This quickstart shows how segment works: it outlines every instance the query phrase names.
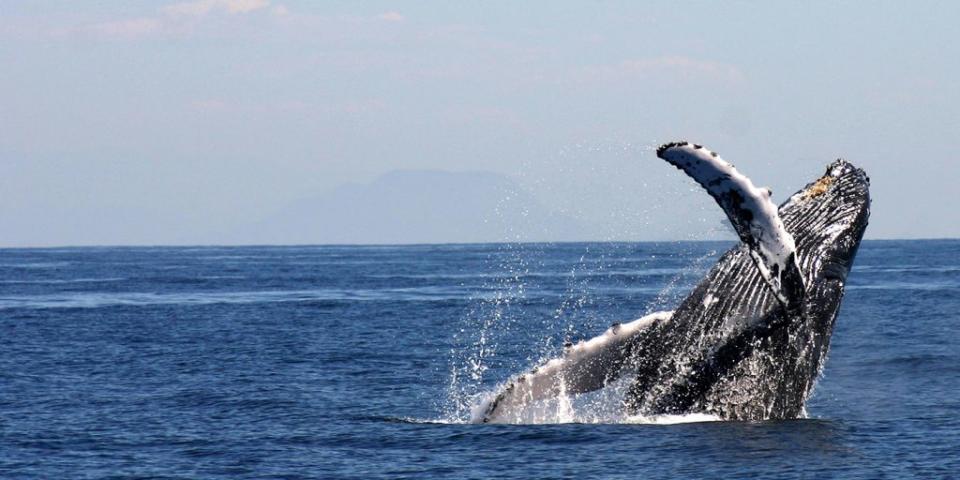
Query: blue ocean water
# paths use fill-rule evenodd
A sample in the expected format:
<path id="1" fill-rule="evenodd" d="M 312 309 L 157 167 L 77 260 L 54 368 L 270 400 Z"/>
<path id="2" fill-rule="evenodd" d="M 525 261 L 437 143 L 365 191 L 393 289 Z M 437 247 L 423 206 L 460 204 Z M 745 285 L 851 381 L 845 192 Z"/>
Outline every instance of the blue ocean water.
<path id="1" fill-rule="evenodd" d="M 559 351 L 563 342 L 594 336 L 613 323 L 674 306 L 731 243 L 718 242 L 405 246 L 375 247 L 85 248 L 0 250 L 0 478 L 555 478 L 559 477 L 652 478 L 944 478 L 960 476 L 960 241 L 864 241 L 850 277 L 825 371 L 808 406 L 808 419 L 770 422 L 713 422 L 670 424 L 592 423 L 606 418 L 580 408 L 569 423 L 522 425 L 466 425 L 470 405 L 504 379 Z"/>

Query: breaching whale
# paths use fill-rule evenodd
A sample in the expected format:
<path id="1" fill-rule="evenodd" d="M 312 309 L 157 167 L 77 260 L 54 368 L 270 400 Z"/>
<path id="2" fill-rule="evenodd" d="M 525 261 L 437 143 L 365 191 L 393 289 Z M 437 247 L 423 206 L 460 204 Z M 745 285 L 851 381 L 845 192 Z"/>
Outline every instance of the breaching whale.
<path id="1" fill-rule="evenodd" d="M 563 394 L 576 394 L 597 390 L 628 374 L 634 377 L 622 403 L 630 415 L 652 415 L 702 413 L 733 420 L 793 419 L 805 415 L 804 405 L 822 369 L 847 277 L 869 219 L 869 179 L 864 171 L 841 159 L 829 164 L 825 174 L 790 197 L 778 208 L 771 202 L 769 189 L 757 187 L 716 153 L 688 141 L 660 145 L 656 155 L 685 172 L 706 190 L 724 210 L 742 242 L 727 252 L 673 312 L 655 312 L 632 322 L 614 325 L 598 337 L 566 347 L 562 356 L 545 362 L 526 373 L 513 377 L 474 410 L 474 422 L 504 422 L 525 405 Z"/>

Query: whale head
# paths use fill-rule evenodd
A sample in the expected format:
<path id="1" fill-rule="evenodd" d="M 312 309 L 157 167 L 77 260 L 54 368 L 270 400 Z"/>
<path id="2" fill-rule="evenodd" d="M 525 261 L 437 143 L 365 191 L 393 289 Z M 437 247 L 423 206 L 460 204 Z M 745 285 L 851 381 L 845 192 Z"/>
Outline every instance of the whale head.
<path id="1" fill-rule="evenodd" d="M 792 399 L 785 409 L 801 415 L 803 404 L 811 392 L 825 362 L 835 322 L 844 293 L 846 282 L 869 220 L 870 209 L 869 178 L 863 170 L 843 160 L 837 160 L 828 166 L 825 174 L 791 197 L 780 209 L 781 217 L 797 243 L 797 263 L 806 281 L 806 290 L 802 311 L 786 317 L 786 344 L 777 348 L 781 359 L 785 360 L 784 376 L 772 382 L 780 392 L 779 399 Z"/>
<path id="2" fill-rule="evenodd" d="M 808 289 L 813 289 L 818 282 L 845 283 L 868 222 L 870 210 L 869 178 L 863 170 L 841 159 L 829 164 L 825 174 L 795 194 L 779 208 L 779 212 L 787 229 L 793 236 L 797 245 L 798 261 L 800 269 L 807 281 Z"/>

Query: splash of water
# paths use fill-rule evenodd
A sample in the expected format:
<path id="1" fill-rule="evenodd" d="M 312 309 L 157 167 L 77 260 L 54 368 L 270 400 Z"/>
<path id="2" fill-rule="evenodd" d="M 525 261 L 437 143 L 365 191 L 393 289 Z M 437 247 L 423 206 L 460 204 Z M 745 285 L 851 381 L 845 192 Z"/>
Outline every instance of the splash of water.
<path id="1" fill-rule="evenodd" d="M 491 260 L 495 262 L 495 270 L 506 273 L 491 277 L 482 290 L 492 290 L 493 294 L 478 298 L 463 316 L 463 325 L 454 336 L 453 346 L 450 351 L 451 363 L 450 381 L 447 388 L 447 403 L 440 407 L 446 420 L 458 422 L 469 420 L 469 410 L 484 394 L 484 386 L 488 382 L 487 371 L 499 364 L 498 351 L 513 330 L 513 323 L 517 317 L 513 312 L 526 297 L 528 286 L 528 278 L 531 268 L 531 260 L 521 244 L 504 244 L 498 253 Z"/>
<path id="2" fill-rule="evenodd" d="M 468 354 L 453 351 L 454 358 L 462 362 L 453 364 L 448 392 L 449 404 L 444 420 L 459 423 L 482 417 L 482 410 L 502 388 L 502 383 L 494 388 L 484 382 L 490 363 L 498 360 L 495 355 L 497 342 L 505 342 L 513 323 L 504 317 L 517 313 L 510 310 L 512 297 L 497 294 L 489 299 L 490 305 L 476 307 L 472 312 L 485 312 L 488 316 L 475 319 L 481 323 Z M 686 416 L 642 417 L 629 417 L 624 414 L 623 401 L 633 379 L 629 374 L 598 391 L 575 395 L 568 394 L 565 383 L 559 384 L 560 394 L 554 398 L 529 402 L 502 420 L 508 423 L 536 424 L 559 423 L 677 423 L 688 421 L 707 421 L 707 417 Z M 603 268 L 603 263 L 588 266 L 584 255 L 572 269 L 564 298 L 551 317 L 552 324 L 544 325 L 548 332 L 551 327 L 568 338 L 574 327 L 570 318 L 591 301 L 585 285 L 577 280 L 578 272 L 594 271 Z M 717 252 L 710 252 L 692 259 L 690 264 L 672 277 L 654 300 L 654 304 L 663 304 L 673 297 L 686 278 L 702 274 L 708 259 L 715 256 Z M 552 335 L 546 335 L 541 345 L 539 357 L 523 366 L 511 365 L 510 371 L 516 371 L 532 364 L 542 364 L 548 359 L 556 357 L 557 350 Z M 513 292 L 525 291 L 508 281 L 498 286 Z M 469 329 L 463 328 L 459 333 L 464 336 Z M 522 281 L 521 277 L 510 277 L 514 280 Z"/>
<path id="3" fill-rule="evenodd" d="M 627 415 L 622 408 L 622 399 L 632 380 L 628 378 L 623 378 L 599 391 L 576 395 L 569 394 L 561 381 L 560 393 L 557 397 L 540 401 L 530 402 L 506 415 L 499 423 L 534 425 L 576 423 L 585 424 L 638 424 L 661 425 L 722 421 L 719 417 L 710 414 L 694 413 L 679 415 Z M 473 418 L 482 417 L 483 401 L 473 407 Z M 466 423 L 458 419 L 455 423 Z"/>
<path id="4" fill-rule="evenodd" d="M 462 318 L 463 326 L 456 335 L 450 353 L 451 363 L 446 402 L 440 409 L 447 421 L 466 422 L 472 417 L 472 412 L 500 387 L 491 383 L 491 376 L 502 380 L 502 371 L 516 372 L 555 357 L 565 344 L 578 336 L 578 328 L 587 328 L 589 337 L 601 328 L 598 322 L 586 313 L 596 300 L 590 289 L 590 276 L 603 273 L 610 263 L 603 252 L 591 259 L 589 247 L 570 269 L 562 299 L 551 315 L 540 317 L 542 335 L 523 365 L 517 364 L 500 355 L 503 348 L 516 342 L 515 322 L 523 317 L 519 311 L 528 291 L 537 289 L 529 277 L 531 270 L 537 266 L 531 256 L 536 247 L 529 244 L 504 243 L 494 261 L 496 270 L 504 272 L 483 289 L 496 292 L 493 296 L 478 299 Z M 597 392 L 572 396 L 564 395 L 543 404 L 530 405 L 530 410 L 517 420 L 522 423 L 558 423 L 562 422 L 617 423 L 627 422 L 622 406 L 625 393 L 630 384 L 628 378 Z M 622 176 L 640 155 L 652 155 L 656 141 L 649 145 L 626 142 L 607 142 L 606 146 L 575 145 L 561 152 L 559 161 L 554 158 L 549 164 L 550 171 L 587 167 L 594 170 L 592 177 L 602 178 L 606 190 L 616 185 L 621 200 L 635 198 L 636 185 L 629 187 L 623 182 L 611 184 L 610 180 Z M 679 301 L 681 287 L 705 271 L 707 261 L 717 253 L 710 252 L 694 259 L 691 264 L 673 276 L 648 307 L 648 312 L 669 309 L 664 306 Z M 650 224 L 643 219 L 659 208 L 656 202 L 623 203 L 619 208 L 610 208 L 605 212 L 622 220 L 613 224 L 625 225 Z M 524 163 L 517 175 L 524 185 L 544 186 L 529 164 Z M 512 192 L 506 192 L 497 206 L 494 216 L 506 218 L 504 210 L 524 207 L 511 202 Z M 512 242 L 524 242 L 519 231 L 506 224 L 505 238 Z M 569 208 L 560 208 L 560 213 L 583 217 L 575 201 Z M 604 231 L 603 237 L 609 240 L 623 237 L 626 231 Z M 570 179 L 582 178 L 575 169 L 560 177 Z M 705 235 L 716 235 L 716 229 L 706 229 Z M 582 162 L 584 156 L 596 161 Z M 573 186 L 583 190 L 587 185 Z"/>

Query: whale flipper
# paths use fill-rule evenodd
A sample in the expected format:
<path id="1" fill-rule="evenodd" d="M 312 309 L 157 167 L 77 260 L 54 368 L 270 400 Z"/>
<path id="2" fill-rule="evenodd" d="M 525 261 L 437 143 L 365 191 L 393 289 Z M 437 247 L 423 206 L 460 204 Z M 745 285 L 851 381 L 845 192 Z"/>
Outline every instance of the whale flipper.
<path id="1" fill-rule="evenodd" d="M 473 421 L 482 423 L 495 422 L 533 402 L 556 397 L 563 393 L 570 394 L 584 393 L 600 389 L 621 376 L 627 369 L 636 338 L 658 323 L 669 321 L 673 312 L 655 312 L 632 322 L 613 325 L 602 334 L 589 340 L 566 347 L 563 356 L 548 361 L 526 373 L 511 379 L 500 389 L 499 393 L 481 404 Z"/>
<path id="2" fill-rule="evenodd" d="M 796 308 L 802 302 L 805 292 L 804 280 L 796 260 L 796 248 L 793 236 L 786 230 L 778 212 L 778 208 L 770 199 L 771 193 L 769 189 L 755 187 L 750 179 L 740 173 L 729 163 L 723 160 L 718 154 L 698 145 L 687 142 L 675 142 L 662 145 L 657 150 L 657 156 L 682 170 L 700 184 L 716 201 L 723 209 L 742 242 L 748 246 L 751 256 L 761 275 L 782 305 L 788 309 Z"/>

